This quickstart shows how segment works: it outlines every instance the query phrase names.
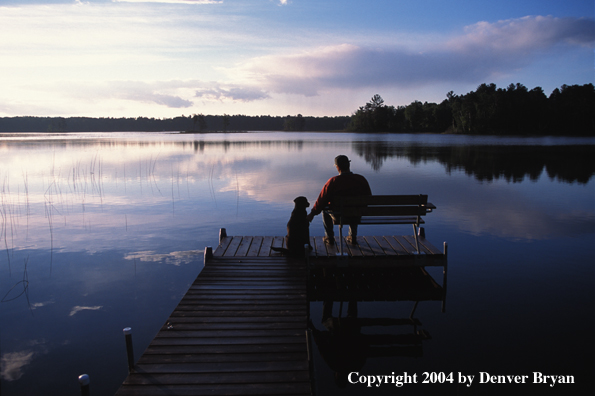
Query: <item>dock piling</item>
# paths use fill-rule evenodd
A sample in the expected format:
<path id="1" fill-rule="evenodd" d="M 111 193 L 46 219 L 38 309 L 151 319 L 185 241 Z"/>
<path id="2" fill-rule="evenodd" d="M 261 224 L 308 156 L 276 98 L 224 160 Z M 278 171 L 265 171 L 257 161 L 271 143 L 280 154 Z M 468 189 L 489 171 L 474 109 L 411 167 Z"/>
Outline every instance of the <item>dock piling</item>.
<path id="1" fill-rule="evenodd" d="M 448 249 L 448 245 L 446 241 L 443 244 L 444 265 L 443 266 L 443 286 L 442 284 L 443 292 L 444 296 L 442 304 L 442 313 L 446 312 L 445 311 L 446 305 L 445 306 L 447 287 L 447 283 L 448 261 L 448 255 L 447 257 Z"/>
<path id="2" fill-rule="evenodd" d="M 81 390 L 81 396 L 88 396 L 90 395 L 90 391 L 89 387 L 90 383 L 90 379 L 88 374 L 83 374 L 78 377 L 78 379 Z"/>
<path id="3" fill-rule="evenodd" d="M 125 336 L 127 355 L 128 365 L 129 373 L 130 373 L 134 371 L 134 357 L 133 350 L 132 335 L 132 331 L 131 327 L 127 327 L 122 330 Z"/>
<path id="4" fill-rule="evenodd" d="M 206 248 L 205 246 L 204 257 L 204 263 L 205 263 L 213 258 L 213 250 L 211 246 L 207 246 Z"/>

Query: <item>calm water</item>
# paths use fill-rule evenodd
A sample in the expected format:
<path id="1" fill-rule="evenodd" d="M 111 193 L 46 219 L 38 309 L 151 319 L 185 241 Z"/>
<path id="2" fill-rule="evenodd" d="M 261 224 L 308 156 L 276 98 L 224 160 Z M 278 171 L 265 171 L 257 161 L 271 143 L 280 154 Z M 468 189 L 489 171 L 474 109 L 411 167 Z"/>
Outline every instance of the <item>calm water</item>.
<path id="1" fill-rule="evenodd" d="M 137 359 L 203 267 L 203 247 L 217 244 L 218 228 L 225 227 L 230 235 L 283 235 L 295 196 L 306 195 L 312 203 L 326 180 L 334 175 L 333 158 L 340 153 L 352 158 L 352 170 L 367 177 L 375 194 L 427 194 L 438 209 L 427 217 L 426 235 L 436 245 L 449 244 L 447 312 L 441 314 L 439 302 L 421 302 L 415 315 L 432 338 L 422 343 L 421 356 L 376 356 L 359 363 L 357 371 L 364 375 L 417 374 L 420 383 L 424 372 L 454 374 L 455 383 L 386 385 L 376 388 L 358 384 L 336 387 L 331 369 L 318 353 L 314 359 L 318 394 L 516 394 L 539 390 L 540 394 L 592 394 L 594 365 L 595 161 L 595 139 L 521 138 L 495 138 L 428 135 L 389 135 L 264 133 L 191 135 L 167 134 L 99 134 L 0 135 L 0 338 L 2 395 L 78 395 L 78 374 L 90 374 L 93 395 L 113 395 L 128 373 L 122 328 L 132 326 Z M 360 317 L 409 317 L 412 303 L 360 303 Z M 480 371 L 496 375 L 529 375 L 528 384 L 502 385 L 479 384 Z M 533 372 L 574 377 L 575 385 L 533 385 Z M 410 228 L 361 227 L 360 235 L 407 234 Z M 366 334 L 401 334 L 412 330 L 393 327 L 364 329 Z M 322 332 L 320 303 L 312 303 L 312 321 Z M 476 376 L 471 388 L 458 383 L 458 374 Z M 320 216 L 311 224 L 311 235 L 323 235 Z"/>

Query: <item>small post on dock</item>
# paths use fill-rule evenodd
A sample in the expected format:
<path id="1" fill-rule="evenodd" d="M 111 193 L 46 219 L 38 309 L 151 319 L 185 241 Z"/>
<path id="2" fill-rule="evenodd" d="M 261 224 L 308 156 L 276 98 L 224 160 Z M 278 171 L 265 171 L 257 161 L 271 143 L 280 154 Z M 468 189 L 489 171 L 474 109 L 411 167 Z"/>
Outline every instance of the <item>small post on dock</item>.
<path id="1" fill-rule="evenodd" d="M 210 260 L 213 258 L 213 251 L 211 246 L 207 246 L 206 248 L 205 246 L 204 257 L 204 262 L 205 264 Z"/>
<path id="2" fill-rule="evenodd" d="M 132 331 L 131 327 L 127 327 L 122 330 L 125 336 L 128 364 L 129 373 L 132 373 L 134 370 L 134 356 L 133 352 L 132 335 L 131 336 Z"/>
<path id="3" fill-rule="evenodd" d="M 222 240 L 227 237 L 227 233 L 225 228 L 221 228 L 219 234 L 219 242 L 221 243 Z"/>
<path id="4" fill-rule="evenodd" d="M 442 312 L 443 314 L 445 311 L 445 304 L 447 288 L 447 278 L 448 262 L 448 258 L 447 254 L 448 250 L 448 246 L 447 242 L 444 242 L 443 245 L 444 262 L 443 271 L 443 286 L 442 284 L 443 291 Z"/>
<path id="5" fill-rule="evenodd" d="M 88 396 L 90 395 L 90 391 L 89 387 L 90 383 L 90 379 L 88 374 L 83 374 L 78 377 L 78 379 L 81 390 L 81 396 Z"/>

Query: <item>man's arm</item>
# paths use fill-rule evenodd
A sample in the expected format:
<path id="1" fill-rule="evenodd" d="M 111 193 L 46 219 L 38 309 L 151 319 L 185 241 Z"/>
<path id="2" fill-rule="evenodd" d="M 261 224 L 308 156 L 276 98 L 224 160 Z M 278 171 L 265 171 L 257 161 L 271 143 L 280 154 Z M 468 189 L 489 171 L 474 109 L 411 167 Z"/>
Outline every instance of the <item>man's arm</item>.
<path id="1" fill-rule="evenodd" d="M 331 185 L 334 178 L 330 178 L 327 182 L 323 187 L 309 214 L 308 215 L 308 220 L 311 222 L 314 217 L 315 216 L 321 213 L 324 208 L 329 204 L 330 200 L 329 196 L 330 194 L 329 190 Z"/>

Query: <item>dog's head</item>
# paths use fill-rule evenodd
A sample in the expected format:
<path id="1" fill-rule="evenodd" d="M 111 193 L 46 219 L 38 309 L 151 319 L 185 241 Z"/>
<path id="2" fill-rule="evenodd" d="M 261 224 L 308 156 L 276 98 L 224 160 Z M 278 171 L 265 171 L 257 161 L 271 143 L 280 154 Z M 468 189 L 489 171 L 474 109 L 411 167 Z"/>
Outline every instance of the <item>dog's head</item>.
<path id="1" fill-rule="evenodd" d="M 295 207 L 298 208 L 305 208 L 309 207 L 309 202 L 308 202 L 306 197 L 300 196 L 294 199 Z"/>

